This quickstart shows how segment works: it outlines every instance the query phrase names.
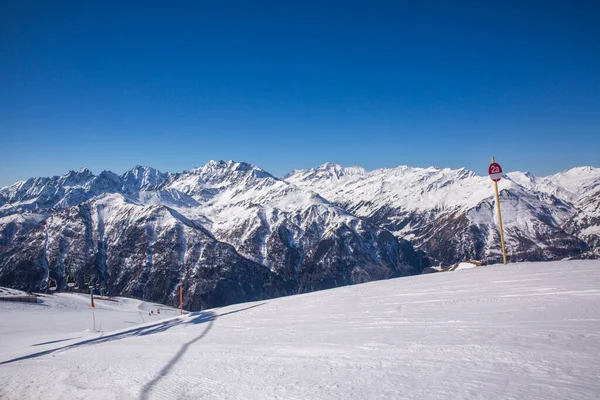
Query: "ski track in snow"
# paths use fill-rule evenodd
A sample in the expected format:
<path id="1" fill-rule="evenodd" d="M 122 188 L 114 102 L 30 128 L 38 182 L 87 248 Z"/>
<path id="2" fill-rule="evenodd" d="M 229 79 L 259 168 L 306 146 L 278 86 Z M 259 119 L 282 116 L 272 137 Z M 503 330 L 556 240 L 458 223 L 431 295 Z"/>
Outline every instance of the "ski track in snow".
<path id="1" fill-rule="evenodd" d="M 178 310 L 164 308 L 159 316 L 147 315 L 153 304 L 122 297 L 118 303 L 97 301 L 96 324 L 102 324 L 103 333 L 92 332 L 92 315 L 87 296 L 67 294 L 44 297 L 41 304 L 0 302 L 0 399 L 46 398 L 55 399 L 486 399 L 597 399 L 600 395 L 600 261 L 563 261 L 557 262 L 500 265 L 389 280 L 252 303 L 234 305 L 177 317 Z"/>

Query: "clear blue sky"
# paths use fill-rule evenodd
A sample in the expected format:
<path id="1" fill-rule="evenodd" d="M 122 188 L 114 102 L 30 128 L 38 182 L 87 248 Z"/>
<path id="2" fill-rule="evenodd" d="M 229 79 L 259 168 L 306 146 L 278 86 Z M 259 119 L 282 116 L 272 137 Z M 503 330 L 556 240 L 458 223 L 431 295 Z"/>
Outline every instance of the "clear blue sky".
<path id="1" fill-rule="evenodd" d="M 528 170 L 541 176 L 578 165 L 600 166 L 600 1 L 539 1 L 483 0 L 458 1 L 400 0 L 386 2 L 320 1 L 52 1 L 0 0 L 0 187 L 31 176 L 55 175 L 85 166 L 98 173 L 107 168 L 119 174 L 139 163 L 172 172 L 202 165 L 210 159 L 246 160 L 280 176 L 292 169 L 312 167 L 328 161 L 370 169 L 407 164 L 413 166 L 467 167 L 485 175 L 491 154 L 508 170 Z"/>

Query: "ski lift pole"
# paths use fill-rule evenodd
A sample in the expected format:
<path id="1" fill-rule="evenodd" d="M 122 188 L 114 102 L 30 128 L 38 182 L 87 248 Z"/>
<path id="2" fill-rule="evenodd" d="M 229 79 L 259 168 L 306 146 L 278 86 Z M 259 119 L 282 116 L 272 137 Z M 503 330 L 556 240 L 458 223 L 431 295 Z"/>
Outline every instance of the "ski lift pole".
<path id="1" fill-rule="evenodd" d="M 183 315 L 182 306 L 182 283 L 180 283 L 179 287 L 179 291 L 180 307 L 180 315 Z"/>
<path id="2" fill-rule="evenodd" d="M 504 236 L 501 213 L 500 206 L 499 194 L 497 182 L 501 179 L 502 175 L 502 169 L 500 165 L 496 163 L 494 158 L 492 155 L 491 159 L 492 163 L 489 168 L 489 174 L 494 183 L 495 195 L 497 210 L 499 226 L 501 243 L 501 247 L 503 256 L 503 263 L 507 265 L 507 258 L 506 253 Z"/>
<path id="3" fill-rule="evenodd" d="M 91 307 L 94 308 L 95 308 L 94 299 L 94 287 L 93 283 L 90 282 L 89 288 L 90 286 L 91 303 Z"/>

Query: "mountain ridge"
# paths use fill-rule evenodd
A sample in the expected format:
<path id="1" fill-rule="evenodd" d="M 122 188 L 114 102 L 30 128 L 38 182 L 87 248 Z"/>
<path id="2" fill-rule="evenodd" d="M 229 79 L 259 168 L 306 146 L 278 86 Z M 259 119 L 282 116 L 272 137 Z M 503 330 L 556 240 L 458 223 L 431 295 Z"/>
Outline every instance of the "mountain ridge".
<path id="1" fill-rule="evenodd" d="M 110 293 L 137 296 L 164 302 L 176 302 L 175 286 L 187 276 L 186 305 L 196 309 L 228 303 L 310 291 L 390 277 L 417 274 L 431 263 L 447 265 L 470 258 L 493 263 L 501 259 L 497 219 L 491 181 L 465 168 L 411 167 L 382 168 L 371 171 L 329 163 L 308 170 L 294 170 L 281 179 L 248 162 L 216 161 L 178 173 L 163 172 L 148 166 L 136 166 L 120 175 L 106 170 L 95 176 L 87 167 L 58 176 L 31 178 L 0 189 L 0 282 L 24 289 L 43 289 L 51 277 L 63 285 L 67 275 L 74 274 L 81 283 L 93 276 L 102 281 Z M 600 240 L 600 168 L 577 167 L 544 178 L 529 173 L 507 172 L 499 184 L 508 253 L 510 261 L 597 257 Z M 157 287 L 155 279 L 167 286 Z"/>
<path id="2" fill-rule="evenodd" d="M 120 176 L 106 171 L 94 176 L 89 170 L 71 171 L 59 177 L 29 179 L 0 190 L 11 204 L 0 204 L 0 280 L 3 284 L 28 290 L 44 288 L 49 279 L 56 279 L 62 289 L 67 276 L 74 275 L 80 284 L 91 278 L 100 280 L 110 293 L 128 295 L 164 302 L 177 302 L 174 289 L 182 278 L 186 282 L 184 297 L 189 307 L 199 309 L 241 301 L 322 289 L 372 280 L 419 273 L 428 263 L 421 253 L 414 250 L 410 243 L 330 203 L 314 192 L 305 190 L 275 177 L 257 166 L 231 161 L 212 161 L 203 166 L 179 173 L 164 173 L 149 167 L 137 166 Z M 27 221 L 17 219 L 12 207 L 17 208 Z"/>
<path id="3" fill-rule="evenodd" d="M 413 242 L 418 247 L 439 262 L 448 265 L 469 257 L 496 261 L 499 254 L 497 235 L 497 219 L 494 212 L 495 201 L 491 182 L 488 177 L 480 176 L 465 168 L 456 169 L 432 167 L 424 168 L 403 166 L 365 171 L 359 175 L 345 174 L 344 166 L 324 164 L 319 167 L 288 174 L 286 179 L 296 185 L 314 190 L 330 201 L 367 220 Z M 593 231 L 597 220 L 597 213 L 593 210 L 598 201 L 592 194 L 600 185 L 600 169 L 592 167 L 577 167 L 546 177 L 535 177 L 532 173 L 510 172 L 505 174 L 499 185 L 505 228 L 514 260 L 539 259 L 553 259 L 563 256 L 577 256 L 595 246 L 598 238 L 581 233 Z M 570 225 L 566 225 L 581 207 L 585 203 L 587 212 L 580 216 Z M 457 235 L 467 237 L 459 242 L 454 241 Z M 465 247 L 457 253 L 451 247 Z M 336 170 L 336 176 L 326 171 Z M 443 246 L 444 241 L 450 241 L 449 245 Z"/>

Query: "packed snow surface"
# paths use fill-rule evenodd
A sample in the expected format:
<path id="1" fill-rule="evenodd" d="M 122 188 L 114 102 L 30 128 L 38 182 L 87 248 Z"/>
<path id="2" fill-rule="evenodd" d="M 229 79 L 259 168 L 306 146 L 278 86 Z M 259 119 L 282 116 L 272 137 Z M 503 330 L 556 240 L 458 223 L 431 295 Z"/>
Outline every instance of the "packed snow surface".
<path id="1" fill-rule="evenodd" d="M 22 291 L 4 287 L 0 287 L 0 297 L 7 297 L 5 298 L 12 297 L 27 296 L 27 293 Z"/>
<path id="2" fill-rule="evenodd" d="M 49 399 L 169 399 L 311 399 L 599 399 L 600 392 L 600 261 L 562 261 L 545 263 L 524 263 L 492 266 L 383 281 L 194 313 L 180 317 L 173 308 L 152 317 L 147 314 L 154 305 L 124 298 L 116 302 L 100 302 L 92 312 L 84 296 L 65 294 L 44 297 L 41 304 L 0 303 L 0 399 L 44 398 Z M 103 332 L 93 331 L 91 312 L 95 313 L 96 329 L 101 322 Z"/>
<path id="3" fill-rule="evenodd" d="M 454 270 L 456 271 L 475 268 L 478 266 L 474 264 L 467 262 L 462 262 L 458 264 L 458 265 Z"/>

